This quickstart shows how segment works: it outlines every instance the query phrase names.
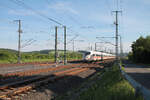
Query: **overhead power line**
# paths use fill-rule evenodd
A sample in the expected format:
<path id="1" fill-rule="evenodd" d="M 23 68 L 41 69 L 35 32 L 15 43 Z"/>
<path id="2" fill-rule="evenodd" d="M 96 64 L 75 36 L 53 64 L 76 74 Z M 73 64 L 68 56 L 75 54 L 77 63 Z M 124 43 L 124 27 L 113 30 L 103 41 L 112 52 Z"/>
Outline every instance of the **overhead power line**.
<path id="1" fill-rule="evenodd" d="M 10 1 L 16 4 L 17 4 L 17 5 L 30 10 L 35 13 L 42 17 L 51 21 L 57 24 L 63 26 L 67 26 L 63 24 L 58 21 L 47 16 L 43 14 L 38 11 L 37 11 L 23 2 L 19 0 L 8 0 Z M 74 31 L 69 28 L 66 28 L 69 30 Z M 69 40 L 72 41 L 72 40 L 73 39 Z M 77 33 L 76 31 L 75 33 Z"/>
<path id="2" fill-rule="evenodd" d="M 8 0 L 18 5 L 23 7 L 24 8 L 28 9 L 42 17 L 47 19 L 59 25 L 65 26 L 63 24 L 56 20 L 49 17 L 34 9 L 29 6 L 23 2 L 19 0 Z"/>
<path id="3" fill-rule="evenodd" d="M 104 42 L 105 43 L 112 44 L 110 45 L 116 46 L 116 45 L 108 41 L 106 41 L 100 38 L 104 38 L 102 37 L 95 37 L 98 39 Z M 112 38 L 114 38 L 113 36 Z"/>
<path id="4" fill-rule="evenodd" d="M 66 43 L 68 44 L 70 43 L 75 39 L 80 35 L 76 35 L 68 42 Z"/>
<path id="5" fill-rule="evenodd" d="M 44 18 L 57 24 L 63 26 L 67 26 L 58 21 L 54 19 L 49 17 L 46 15 L 45 15 L 42 13 L 34 9 L 28 5 L 23 2 L 24 1 L 16 0 L 8 0 L 11 2 L 26 9 L 28 9 L 35 13 L 43 18 Z M 75 32 L 75 30 L 74 33 L 77 34 L 75 37 L 69 41 L 69 43 L 77 37 L 79 36 L 78 33 L 79 32 Z M 71 28 L 66 28 L 69 30 L 73 31 L 74 30 L 69 29 Z M 72 18 L 72 20 L 73 20 L 73 19 Z M 85 37 L 84 36 L 84 38 L 85 38 Z"/>
<path id="6" fill-rule="evenodd" d="M 22 48 L 26 47 L 32 44 L 38 40 L 30 39 L 20 47 Z"/>

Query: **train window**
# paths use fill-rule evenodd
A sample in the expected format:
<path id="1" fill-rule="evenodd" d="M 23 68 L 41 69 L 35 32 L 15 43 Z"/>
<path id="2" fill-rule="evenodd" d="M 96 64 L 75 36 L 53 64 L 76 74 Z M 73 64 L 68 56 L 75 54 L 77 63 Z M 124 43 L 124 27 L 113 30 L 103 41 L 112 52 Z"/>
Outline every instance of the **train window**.
<path id="1" fill-rule="evenodd" d="M 97 54 L 93 54 L 92 56 L 99 56 Z"/>
<path id="2" fill-rule="evenodd" d="M 96 56 L 101 56 L 97 54 L 96 54 Z"/>

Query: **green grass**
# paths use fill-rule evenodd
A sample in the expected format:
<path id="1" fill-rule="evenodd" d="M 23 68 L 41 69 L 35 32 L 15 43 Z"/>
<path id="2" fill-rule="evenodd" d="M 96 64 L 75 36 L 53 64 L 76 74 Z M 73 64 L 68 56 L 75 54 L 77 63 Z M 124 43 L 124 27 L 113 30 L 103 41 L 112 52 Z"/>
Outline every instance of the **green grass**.
<path id="1" fill-rule="evenodd" d="M 48 61 L 52 62 L 55 60 L 53 59 L 22 59 L 21 61 L 22 63 L 31 62 L 50 62 Z M 4 64 L 17 63 L 17 60 L 15 59 L 11 60 L 0 60 L 0 64 Z M 69 58 L 66 60 L 81 60 L 81 58 L 77 58 L 73 57 L 75 58 Z M 63 60 L 62 58 L 61 60 Z"/>
<path id="2" fill-rule="evenodd" d="M 0 64 L 8 64 L 13 63 L 17 63 L 17 60 L 10 60 L 12 61 L 8 60 L 0 60 Z"/>
<path id="3" fill-rule="evenodd" d="M 129 84 L 127 80 L 124 79 L 119 70 L 119 67 L 114 66 L 110 68 L 105 68 L 105 70 L 101 71 L 90 77 L 89 78 L 89 79 L 82 83 L 78 88 L 74 88 L 67 92 L 62 95 L 57 96 L 56 99 L 57 100 L 144 100 L 140 93 L 136 98 L 135 93 L 135 89 Z"/>
<path id="4" fill-rule="evenodd" d="M 101 80 L 97 80 L 93 86 L 88 89 L 87 90 L 87 91 L 81 93 L 77 100 L 145 100 L 142 97 L 142 96 L 135 97 L 135 90 L 128 82 L 128 81 L 123 78 L 120 72 L 118 67 L 114 66 L 114 67 L 105 72 L 105 73 Z"/>
<path id="5" fill-rule="evenodd" d="M 29 59 L 25 59 L 21 61 L 25 63 L 28 62 L 46 62 L 50 61 L 51 62 L 55 60 L 51 59 L 31 59 L 33 60 Z"/>
<path id="6" fill-rule="evenodd" d="M 53 59 L 24 59 L 20 61 L 23 63 L 30 62 L 41 62 L 54 61 Z M 13 61 L 5 60 L 0 60 L 0 64 L 6 64 L 17 63 L 17 60 L 11 60 Z"/>
<path id="7" fill-rule="evenodd" d="M 25 52 L 22 52 L 21 55 L 21 61 L 22 63 L 27 62 L 41 62 L 54 61 L 54 51 L 44 50 L 40 50 L 42 51 Z M 0 64 L 15 63 L 17 63 L 17 51 L 8 49 L 0 49 Z M 82 58 L 82 54 L 78 52 L 75 52 L 67 51 L 67 60 L 72 60 L 78 58 L 76 59 L 80 59 Z M 64 54 L 64 53 L 61 49 L 61 52 L 59 49 L 58 54 L 59 54 L 59 58 L 57 59 L 63 60 Z"/>

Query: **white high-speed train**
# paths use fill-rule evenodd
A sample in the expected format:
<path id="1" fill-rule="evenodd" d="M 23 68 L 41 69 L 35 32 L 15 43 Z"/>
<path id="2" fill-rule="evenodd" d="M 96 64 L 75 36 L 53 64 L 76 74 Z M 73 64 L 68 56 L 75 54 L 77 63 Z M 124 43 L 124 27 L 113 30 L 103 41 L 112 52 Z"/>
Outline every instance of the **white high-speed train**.
<path id="1" fill-rule="evenodd" d="M 102 60 L 111 59 L 115 58 L 115 55 L 108 53 L 101 52 L 95 51 L 86 51 L 82 52 L 83 56 L 83 60 L 88 61 L 92 61 L 101 60 L 104 59 Z"/>

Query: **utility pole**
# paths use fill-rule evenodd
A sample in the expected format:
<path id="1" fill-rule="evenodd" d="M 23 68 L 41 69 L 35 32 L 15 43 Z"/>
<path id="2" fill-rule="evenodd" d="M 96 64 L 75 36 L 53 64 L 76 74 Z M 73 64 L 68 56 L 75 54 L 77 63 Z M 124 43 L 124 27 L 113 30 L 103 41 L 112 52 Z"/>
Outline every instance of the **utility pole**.
<path id="1" fill-rule="evenodd" d="M 67 62 L 66 57 L 66 26 L 64 26 L 64 64 L 65 66 Z"/>
<path id="2" fill-rule="evenodd" d="M 73 53 L 74 51 L 74 39 L 73 41 Z"/>
<path id="3" fill-rule="evenodd" d="M 116 60 L 117 64 L 119 64 L 118 51 L 118 13 L 121 13 L 123 11 L 113 11 L 114 14 L 115 12 L 116 19 L 115 23 L 116 27 Z"/>
<path id="4" fill-rule="evenodd" d="M 107 49 L 105 46 L 105 54 L 107 50 Z"/>
<path id="5" fill-rule="evenodd" d="M 21 20 L 14 20 L 17 21 L 19 23 L 18 34 L 19 32 L 18 37 L 18 63 L 21 63 L 21 32 L 22 34 L 21 25 Z"/>
<path id="6" fill-rule="evenodd" d="M 122 43 L 122 39 L 121 35 L 117 35 L 120 37 L 120 58 L 124 57 L 123 56 L 123 48 Z"/>
<path id="7" fill-rule="evenodd" d="M 90 48 L 92 52 L 93 47 L 92 49 L 92 44 L 90 47 Z"/>
<path id="8" fill-rule="evenodd" d="M 95 51 L 97 51 L 97 46 L 95 42 Z"/>
<path id="9" fill-rule="evenodd" d="M 56 25 L 55 27 L 55 63 L 57 64 L 58 51 L 57 48 L 57 31 L 58 27 Z"/>
<path id="10" fill-rule="evenodd" d="M 121 59 L 124 55 L 123 54 L 123 46 L 122 41 L 122 37 L 120 35 L 120 43 L 121 55 Z"/>

